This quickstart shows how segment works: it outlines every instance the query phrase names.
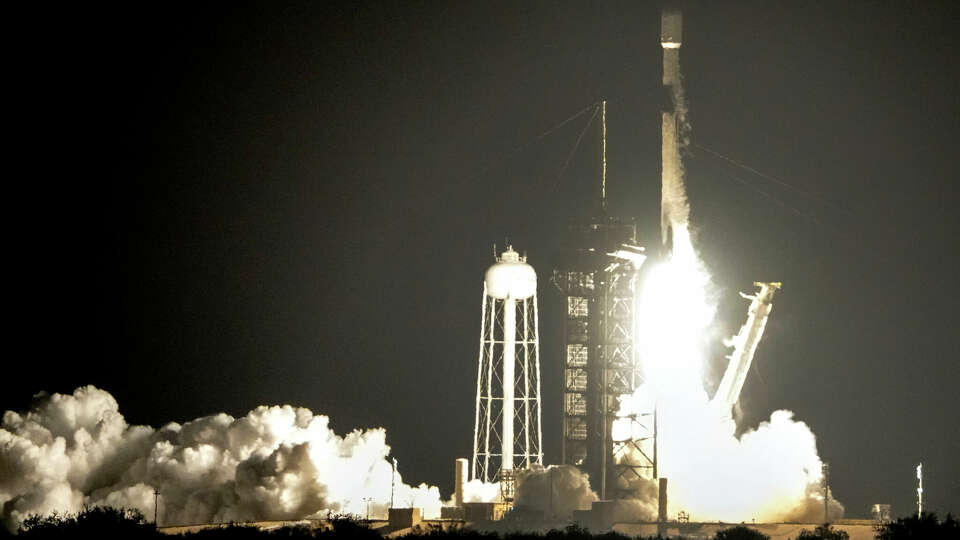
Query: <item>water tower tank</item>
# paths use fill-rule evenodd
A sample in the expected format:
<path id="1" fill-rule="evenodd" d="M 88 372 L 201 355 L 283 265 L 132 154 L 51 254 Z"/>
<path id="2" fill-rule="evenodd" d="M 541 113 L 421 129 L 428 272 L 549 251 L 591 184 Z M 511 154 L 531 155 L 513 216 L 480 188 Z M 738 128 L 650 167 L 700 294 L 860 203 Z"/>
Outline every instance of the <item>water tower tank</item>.
<path id="1" fill-rule="evenodd" d="M 536 274 L 532 266 L 526 263 L 526 257 L 522 257 L 508 245 L 508 248 L 486 272 L 485 277 L 486 287 L 488 296 L 498 299 L 510 298 L 520 300 L 532 297 L 536 292 Z"/>

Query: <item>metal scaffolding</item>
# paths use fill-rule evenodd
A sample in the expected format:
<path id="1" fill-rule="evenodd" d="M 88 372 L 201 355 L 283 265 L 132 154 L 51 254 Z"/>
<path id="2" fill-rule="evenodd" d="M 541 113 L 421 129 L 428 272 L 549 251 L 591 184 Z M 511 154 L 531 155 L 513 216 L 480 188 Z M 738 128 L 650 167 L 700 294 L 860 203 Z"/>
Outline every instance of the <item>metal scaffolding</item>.
<path id="1" fill-rule="evenodd" d="M 655 416 L 652 412 L 618 417 L 621 398 L 632 394 L 643 379 L 634 345 L 636 298 L 639 270 L 645 257 L 637 246 L 635 221 L 607 217 L 570 226 L 564 267 L 554 270 L 552 281 L 564 295 L 566 312 L 562 410 L 563 422 L 562 462 L 578 466 L 590 475 L 592 486 L 602 498 L 630 498 L 635 479 L 656 477 L 655 434 Z M 612 429 L 614 419 L 630 423 L 629 436 L 621 440 L 614 440 Z"/>

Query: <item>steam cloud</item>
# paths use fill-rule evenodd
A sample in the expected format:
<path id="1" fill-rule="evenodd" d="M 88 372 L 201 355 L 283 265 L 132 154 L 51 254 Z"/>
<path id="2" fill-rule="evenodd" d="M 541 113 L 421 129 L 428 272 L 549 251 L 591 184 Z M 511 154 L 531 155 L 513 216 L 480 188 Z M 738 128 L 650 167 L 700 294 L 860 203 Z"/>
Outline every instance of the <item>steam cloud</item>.
<path id="1" fill-rule="evenodd" d="M 685 510 L 694 520 L 740 522 L 755 519 L 762 522 L 792 521 L 812 523 L 823 521 L 823 500 L 821 486 L 821 461 L 818 456 L 814 434 L 805 423 L 795 420 L 791 411 L 783 410 L 774 411 L 768 420 L 736 437 L 736 424 L 730 417 L 720 415 L 715 407 L 711 407 L 704 391 L 700 395 L 676 396 L 661 396 L 658 404 L 661 475 L 669 479 L 669 515 Z M 643 385 L 621 405 L 620 415 L 651 410 L 651 398 L 658 390 Z M 641 500 L 646 502 L 648 512 L 656 510 L 656 491 L 645 479 L 630 487 L 642 489 Z M 844 509 L 841 503 L 830 498 L 831 517 L 842 517 Z"/>
<path id="2" fill-rule="evenodd" d="M 277 519 L 294 519 L 338 513 L 365 515 L 369 497 L 371 516 L 384 516 L 390 503 L 392 467 L 384 428 L 354 431 L 342 437 L 330 430 L 328 417 L 288 405 L 258 407 L 239 419 L 221 413 L 182 424 L 171 423 L 159 429 L 127 425 L 112 394 L 89 385 L 75 390 L 72 395 L 38 393 L 28 413 L 4 412 L 0 433 L 0 520 L 12 531 L 29 515 L 79 511 L 85 504 L 135 508 L 152 518 L 154 507 L 154 487 L 160 491 L 160 525 Z M 426 517 L 438 516 L 442 505 L 438 488 L 424 484 L 414 487 L 403 483 L 398 470 L 396 478 L 396 505 L 422 507 Z"/>
<path id="3" fill-rule="evenodd" d="M 519 508 L 536 510 L 549 520 L 556 521 L 564 521 L 574 519 L 574 510 L 590 510 L 593 502 L 598 501 L 599 497 L 590 487 L 588 474 L 571 465 L 553 465 L 546 467 L 534 464 L 531 468 L 518 473 L 515 505 Z M 635 480 L 631 486 L 636 498 L 617 500 L 613 511 L 613 521 L 631 522 L 636 521 L 652 521 L 656 519 L 657 509 L 658 482 L 654 479 L 643 478 Z"/>
<path id="4" fill-rule="evenodd" d="M 564 465 L 544 467 L 535 463 L 531 468 L 518 472 L 515 504 L 519 507 L 531 508 L 543 512 L 543 515 L 560 519 L 569 519 L 575 510 L 585 510 L 590 509 L 592 502 L 598 500 L 596 493 L 591 490 L 588 475 L 572 465 Z"/>
<path id="5" fill-rule="evenodd" d="M 475 502 L 498 502 L 502 500 L 500 483 L 486 483 L 479 479 L 474 479 L 464 484 L 464 502 L 470 503 Z M 445 502 L 443 506 L 456 506 L 452 498 Z"/>

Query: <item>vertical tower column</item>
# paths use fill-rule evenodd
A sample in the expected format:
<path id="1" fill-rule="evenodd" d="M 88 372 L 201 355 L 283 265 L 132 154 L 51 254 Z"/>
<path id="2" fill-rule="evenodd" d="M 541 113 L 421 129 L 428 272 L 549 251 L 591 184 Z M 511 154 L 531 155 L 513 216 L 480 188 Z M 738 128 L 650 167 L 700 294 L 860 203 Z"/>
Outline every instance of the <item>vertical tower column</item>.
<path id="1" fill-rule="evenodd" d="M 516 299 L 509 297 L 504 300 L 504 342 L 502 380 L 503 395 L 502 418 L 502 461 L 501 470 L 506 471 L 512 471 L 514 462 L 514 421 L 515 389 L 516 343 Z"/>
<path id="2" fill-rule="evenodd" d="M 487 325 L 488 300 L 486 283 L 484 283 L 482 299 L 481 314 L 480 348 L 478 360 L 477 375 L 477 385 L 475 407 L 475 425 L 473 437 L 472 472 L 472 478 L 481 478 L 481 468 L 486 469 L 486 464 L 481 461 L 487 459 L 489 454 L 489 443 L 485 435 L 489 433 L 489 427 L 487 423 L 489 419 L 487 398 L 490 394 L 489 390 L 484 392 L 486 382 L 490 380 L 485 371 L 490 367 L 489 362 L 485 362 L 486 354 L 485 340 Z"/>
<path id="3" fill-rule="evenodd" d="M 464 501 L 464 491 L 468 476 L 468 462 L 465 458 L 460 458 L 455 461 L 455 468 L 454 505 L 458 507 L 463 507 Z"/>

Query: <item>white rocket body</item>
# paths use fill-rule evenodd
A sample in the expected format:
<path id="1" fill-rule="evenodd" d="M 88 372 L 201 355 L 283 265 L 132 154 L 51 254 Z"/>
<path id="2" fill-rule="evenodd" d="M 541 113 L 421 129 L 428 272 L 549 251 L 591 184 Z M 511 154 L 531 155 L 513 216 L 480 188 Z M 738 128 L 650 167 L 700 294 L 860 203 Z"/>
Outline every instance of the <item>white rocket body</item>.
<path id="1" fill-rule="evenodd" d="M 661 231 L 663 244 L 668 251 L 672 250 L 673 229 L 680 226 L 686 226 L 689 220 L 689 208 L 683 180 L 683 171 L 680 156 L 680 121 L 683 114 L 681 78 L 679 60 L 682 32 L 682 17 L 679 11 L 664 10 L 661 19 L 661 44 L 663 51 L 663 84 L 665 93 L 670 96 L 671 106 L 662 112 L 662 173 L 661 196 Z"/>

